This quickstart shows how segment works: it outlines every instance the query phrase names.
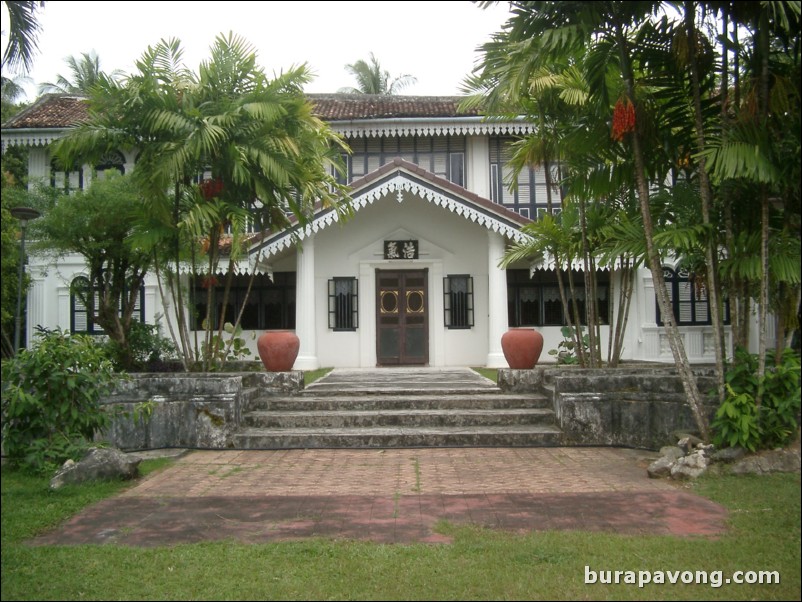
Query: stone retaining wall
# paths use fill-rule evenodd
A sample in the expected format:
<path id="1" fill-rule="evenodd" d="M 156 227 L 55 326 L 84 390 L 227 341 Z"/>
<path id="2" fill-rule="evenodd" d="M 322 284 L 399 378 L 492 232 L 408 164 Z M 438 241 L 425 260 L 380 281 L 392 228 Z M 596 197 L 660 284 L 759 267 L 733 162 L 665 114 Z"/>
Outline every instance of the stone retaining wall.
<path id="1" fill-rule="evenodd" d="M 303 372 L 263 373 L 214 374 L 179 373 L 175 374 L 134 374 L 127 380 L 119 382 L 113 394 L 101 401 L 115 411 L 121 411 L 129 416 L 116 416 L 110 427 L 100 438 L 121 449 L 134 450 L 179 447 L 206 449 L 224 449 L 233 447 L 233 434 L 239 429 L 241 415 L 251 401 L 258 396 L 289 393 L 303 389 Z M 133 417 L 136 405 L 144 402 L 153 402 L 153 411 L 149 419 Z"/>
<path id="2" fill-rule="evenodd" d="M 676 442 L 675 432 L 696 433 L 697 427 L 684 393 L 680 379 L 672 368 L 665 367 L 639 366 L 613 369 L 583 369 L 571 367 L 537 367 L 533 370 L 499 370 L 499 386 L 508 391 L 541 393 L 550 397 L 553 401 L 558 423 L 563 432 L 563 445 L 618 445 L 654 449 Z M 703 393 L 714 389 L 713 372 L 709 367 L 695 368 L 699 388 Z M 716 409 L 715 398 L 706 398 L 705 411 L 711 419 Z"/>

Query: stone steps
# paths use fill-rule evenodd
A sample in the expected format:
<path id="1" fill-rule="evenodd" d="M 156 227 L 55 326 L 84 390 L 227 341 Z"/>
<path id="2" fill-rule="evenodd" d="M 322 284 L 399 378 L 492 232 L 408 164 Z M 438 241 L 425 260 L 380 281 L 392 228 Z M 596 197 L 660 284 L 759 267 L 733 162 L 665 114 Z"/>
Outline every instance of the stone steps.
<path id="1" fill-rule="evenodd" d="M 240 429 L 233 437 L 237 449 L 339 448 L 556 446 L 560 444 L 561 436 L 550 400 L 542 395 L 503 393 L 494 383 L 470 370 L 387 369 L 371 371 L 334 371 L 295 396 L 254 396 L 243 412 Z"/>
<path id="2" fill-rule="evenodd" d="M 267 396 L 256 398 L 249 402 L 247 409 L 254 412 L 265 411 L 330 411 L 343 410 L 348 411 L 391 410 L 444 410 L 455 409 L 478 410 L 528 409 L 552 409 L 552 401 L 541 395 L 532 395 L 489 393 L 462 395 L 453 394 L 441 395 L 404 394 L 395 395 L 385 392 L 378 394 L 365 394 L 353 396 L 349 392 L 340 394 L 283 396 L 277 397 Z"/>
<path id="3" fill-rule="evenodd" d="M 327 428 L 267 429 L 245 428 L 235 435 L 236 449 L 349 448 L 445 447 L 506 447 L 559 446 L 562 432 L 555 426 L 514 426 L 381 428 L 377 427 L 347 428 L 341 429 Z"/>
<path id="4" fill-rule="evenodd" d="M 546 424 L 553 421 L 554 413 L 548 409 L 498 409 L 482 410 L 470 409 L 448 410 L 368 410 L 346 411 L 342 410 L 326 411 L 257 411 L 248 413 L 242 418 L 246 427 L 283 429 L 300 428 L 326 428 L 379 427 L 447 427 L 470 426 L 496 426 Z"/>

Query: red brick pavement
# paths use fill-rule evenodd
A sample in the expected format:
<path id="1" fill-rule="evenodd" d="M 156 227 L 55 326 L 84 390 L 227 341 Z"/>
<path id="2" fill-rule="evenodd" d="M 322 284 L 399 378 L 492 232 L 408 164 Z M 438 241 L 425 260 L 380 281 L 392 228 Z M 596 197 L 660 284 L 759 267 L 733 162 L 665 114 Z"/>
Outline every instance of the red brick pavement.
<path id="1" fill-rule="evenodd" d="M 435 528 L 440 520 L 519 532 L 560 529 L 688 536 L 715 536 L 726 531 L 726 509 L 667 482 L 648 479 L 645 468 L 649 452 L 610 448 L 443 448 L 435 449 L 234 451 L 195 451 L 118 495 L 85 509 L 57 530 L 34 539 L 33 544 L 68 544 L 107 543 L 146 546 L 233 539 L 253 543 L 316 537 L 344 538 L 399 543 L 450 541 Z"/>

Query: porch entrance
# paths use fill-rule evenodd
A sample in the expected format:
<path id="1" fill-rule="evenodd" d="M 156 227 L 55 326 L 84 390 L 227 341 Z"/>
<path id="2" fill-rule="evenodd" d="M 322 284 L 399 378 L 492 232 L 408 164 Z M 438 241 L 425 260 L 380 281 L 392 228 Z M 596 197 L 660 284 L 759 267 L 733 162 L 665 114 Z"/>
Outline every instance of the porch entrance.
<path id="1" fill-rule="evenodd" d="M 377 270 L 376 276 L 377 332 L 377 365 L 382 366 L 427 365 L 429 343 L 428 334 L 428 270 Z"/>

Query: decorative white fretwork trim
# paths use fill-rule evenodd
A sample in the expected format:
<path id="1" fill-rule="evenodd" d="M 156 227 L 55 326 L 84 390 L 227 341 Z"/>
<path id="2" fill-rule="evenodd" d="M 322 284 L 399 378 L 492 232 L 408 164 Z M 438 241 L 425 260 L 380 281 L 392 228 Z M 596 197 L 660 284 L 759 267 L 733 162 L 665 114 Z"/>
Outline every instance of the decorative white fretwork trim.
<path id="1" fill-rule="evenodd" d="M 371 120 L 348 122 L 329 122 L 331 129 L 347 138 L 373 138 L 387 136 L 471 136 L 494 135 L 521 135 L 532 133 L 535 129 L 533 124 L 522 121 L 486 121 L 480 118 L 456 118 L 439 120 L 405 119 Z M 2 137 L 2 151 L 11 146 L 46 146 L 63 136 L 67 128 L 56 129 L 28 129 L 5 132 Z"/>
<path id="2" fill-rule="evenodd" d="M 549 270 L 553 271 L 557 268 L 557 264 L 554 258 L 551 254 L 546 254 L 545 257 L 530 264 L 530 275 L 534 273 L 537 270 Z M 582 258 L 575 258 L 571 263 L 571 269 L 575 271 L 584 271 L 584 264 Z M 610 269 L 619 269 L 621 266 L 621 261 L 617 258 L 612 265 L 597 266 L 597 269 L 603 271 L 610 271 Z M 559 266 L 563 269 L 565 269 L 564 264 Z"/>
<path id="3" fill-rule="evenodd" d="M 396 193 L 397 202 L 403 202 L 405 192 L 410 193 L 437 206 L 442 207 L 473 222 L 519 243 L 530 238 L 518 230 L 516 226 L 505 223 L 500 219 L 481 211 L 458 199 L 451 197 L 411 179 L 401 172 L 376 187 L 352 197 L 352 209 L 356 212 L 379 199 Z M 339 215 L 333 210 L 318 217 L 306 226 L 295 231 L 297 239 L 303 239 L 325 228 L 339 220 Z M 266 245 L 263 251 L 264 257 L 270 257 L 294 244 L 296 239 L 288 233 Z"/>
<path id="4" fill-rule="evenodd" d="M 457 136 L 502 135 L 520 135 L 534 132 L 533 124 L 520 121 L 466 121 L 458 118 L 451 120 L 406 120 L 400 119 L 383 121 L 379 120 L 369 120 L 357 122 L 330 122 L 330 127 L 336 132 L 347 138 L 371 138 L 388 136 Z"/>
<path id="5" fill-rule="evenodd" d="M 64 135 L 66 129 L 26 129 L 28 130 L 10 131 L 4 132 L 2 136 L 2 152 L 12 146 L 31 146 L 35 147 L 40 146 L 47 146 Z"/>

